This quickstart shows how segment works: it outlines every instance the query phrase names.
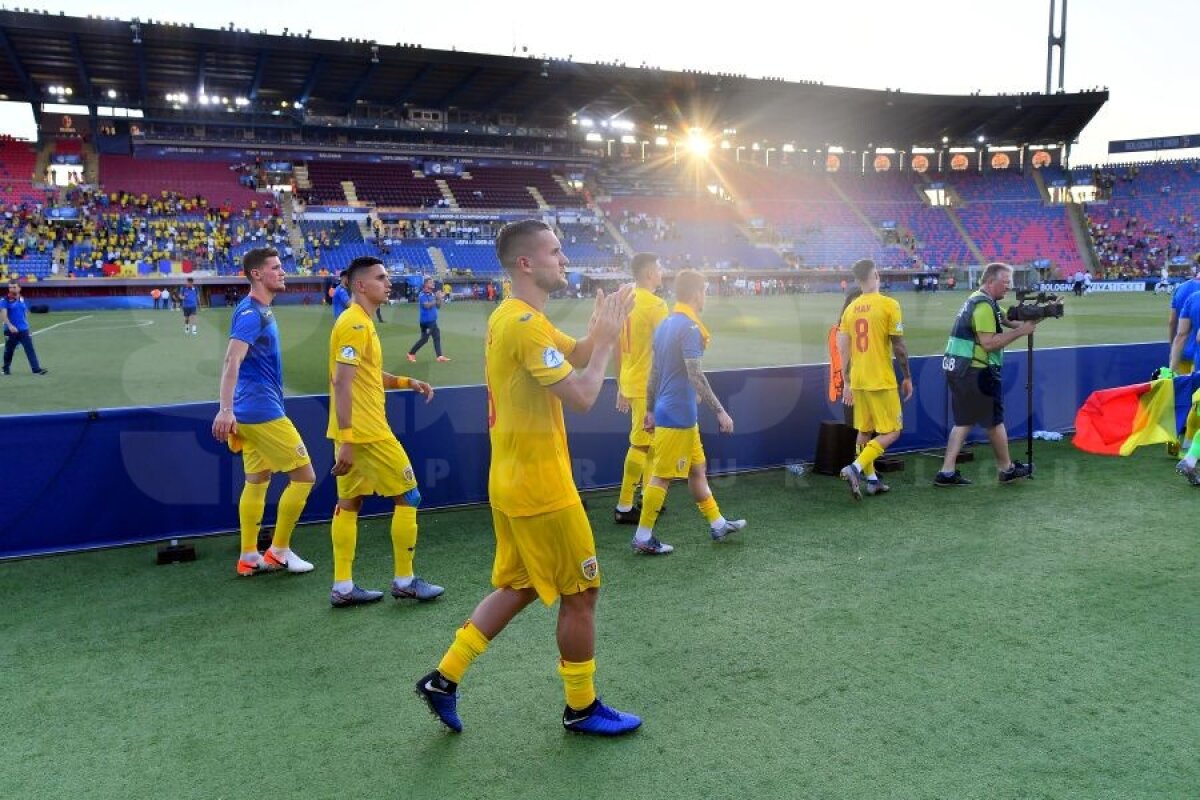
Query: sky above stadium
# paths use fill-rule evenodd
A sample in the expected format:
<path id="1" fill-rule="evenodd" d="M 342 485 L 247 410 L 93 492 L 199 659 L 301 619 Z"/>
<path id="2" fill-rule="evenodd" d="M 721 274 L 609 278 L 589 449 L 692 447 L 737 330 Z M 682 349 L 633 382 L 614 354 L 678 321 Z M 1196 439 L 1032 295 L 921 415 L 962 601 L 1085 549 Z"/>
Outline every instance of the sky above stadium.
<path id="1" fill-rule="evenodd" d="M 101 10 L 106 16 L 152 18 L 216 29 L 228 25 L 273 33 L 311 29 L 313 37 L 375 39 L 381 43 L 416 42 L 428 48 L 565 58 L 588 62 L 622 62 L 631 67 L 644 63 L 665 69 L 686 69 L 822 81 L 828 85 L 952 94 L 1040 91 L 1044 89 L 1049 0 L 1017 0 L 1004 4 L 962 2 L 958 0 L 860 0 L 848 5 L 756 2 L 705 5 L 611 1 L 601 4 L 530 1 L 459 0 L 433 5 L 412 2 L 344 5 L 314 0 L 251 3 L 216 0 L 173 7 L 146 0 L 106 0 Z M 1200 132 L 1193 77 L 1200 73 L 1200 51 L 1193 42 L 1200 24 L 1200 4 L 1171 0 L 1076 0 L 1069 8 L 1065 83 L 1068 92 L 1108 86 L 1111 100 L 1087 128 L 1072 155 L 1075 164 L 1106 160 L 1107 141 Z M 0 130 L 33 139 L 33 125 L 27 108 L 0 103 Z M 93 0 L 52 0 L 45 9 L 80 16 L 100 11 Z"/>

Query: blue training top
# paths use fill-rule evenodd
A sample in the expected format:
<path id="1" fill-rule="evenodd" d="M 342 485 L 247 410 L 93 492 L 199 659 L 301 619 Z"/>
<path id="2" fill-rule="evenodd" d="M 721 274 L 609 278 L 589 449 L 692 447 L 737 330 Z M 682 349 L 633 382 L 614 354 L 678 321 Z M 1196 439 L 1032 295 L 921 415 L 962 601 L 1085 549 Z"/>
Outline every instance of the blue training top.
<path id="1" fill-rule="evenodd" d="M 332 299 L 333 315 L 335 321 L 349 306 L 352 302 L 352 296 L 348 289 L 339 284 L 336 288 Z"/>
<path id="2" fill-rule="evenodd" d="M 185 309 L 194 309 L 198 308 L 198 290 L 193 286 L 190 287 L 186 286 L 182 289 L 181 296 L 181 307 Z"/>
<path id="3" fill-rule="evenodd" d="M 260 303 L 249 295 L 236 306 L 231 323 L 230 338 L 246 342 L 250 347 L 241 365 L 234 394 L 233 416 L 240 422 L 251 424 L 263 423 L 284 417 L 282 363 L 278 328 L 270 307 Z"/>
<path id="4" fill-rule="evenodd" d="M 1190 320 L 1191 324 L 1190 333 L 1186 338 L 1182 350 L 1181 357 L 1194 363 L 1196 359 L 1196 336 L 1200 331 L 1200 292 L 1192 292 L 1183 305 L 1178 316 L 1179 322 L 1186 318 Z"/>
<path id="5" fill-rule="evenodd" d="M 702 357 L 704 350 L 703 339 L 699 327 L 685 314 L 673 312 L 656 329 L 653 340 L 653 363 L 659 377 L 653 412 L 656 426 L 671 428 L 690 428 L 698 422 L 696 393 L 689 380 L 684 359 Z"/>
<path id="6" fill-rule="evenodd" d="M 430 324 L 437 323 L 439 309 L 436 302 L 436 297 L 434 293 L 422 291 L 418 296 L 417 300 L 419 305 L 419 324 Z M 432 304 L 429 308 L 425 307 L 427 303 Z"/>
<path id="7" fill-rule="evenodd" d="M 27 317 L 27 307 L 25 303 L 24 297 L 19 297 L 14 301 L 6 295 L 0 301 L 0 307 L 6 309 L 8 321 L 21 332 L 28 331 L 29 327 Z"/>
<path id="8" fill-rule="evenodd" d="M 1182 316 L 1182 309 L 1188 298 L 1195 292 L 1200 289 L 1200 278 L 1193 278 L 1184 282 L 1178 286 L 1172 295 L 1171 302 L 1171 308 L 1179 312 L 1179 316 Z"/>

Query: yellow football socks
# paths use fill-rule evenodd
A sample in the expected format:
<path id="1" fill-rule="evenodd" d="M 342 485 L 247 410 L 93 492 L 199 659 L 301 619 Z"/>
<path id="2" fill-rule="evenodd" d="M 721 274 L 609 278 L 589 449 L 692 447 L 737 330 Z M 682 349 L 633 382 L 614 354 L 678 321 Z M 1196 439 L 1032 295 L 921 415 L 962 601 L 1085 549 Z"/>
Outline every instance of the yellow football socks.
<path id="1" fill-rule="evenodd" d="M 284 490 L 278 502 L 276 522 L 272 546 L 280 550 L 289 548 L 292 534 L 313 486 L 311 483 L 291 481 Z"/>
<path id="2" fill-rule="evenodd" d="M 642 507 L 639 522 L 639 529 L 644 528 L 648 530 L 653 529 L 665 501 L 667 492 L 666 488 L 648 484 L 643 488 Z"/>
<path id="3" fill-rule="evenodd" d="M 1200 430 L 1200 409 L 1194 404 L 1185 420 L 1185 430 L 1182 441 L 1185 445 L 1189 445 L 1195 441 L 1198 430 Z"/>
<path id="4" fill-rule="evenodd" d="M 702 514 L 710 525 L 720 520 L 722 516 L 714 496 L 710 494 L 705 500 L 696 503 L 697 508 Z"/>
<path id="5" fill-rule="evenodd" d="M 468 620 L 456 633 L 454 641 L 447 650 L 437 668 L 439 673 L 446 679 L 455 683 L 461 682 L 463 675 L 472 662 L 488 648 L 489 640 Z"/>
<path id="6" fill-rule="evenodd" d="M 652 446 L 647 449 L 645 455 L 645 459 L 643 472 L 641 478 L 643 489 L 649 485 L 653 476 L 654 458 L 654 450 Z"/>
<path id="7" fill-rule="evenodd" d="M 391 537 L 393 545 L 395 568 L 395 578 L 407 578 L 413 575 L 414 552 L 418 534 L 417 515 L 417 509 L 411 506 L 399 505 L 395 507 L 391 523 Z"/>
<path id="8" fill-rule="evenodd" d="M 596 699 L 593 679 L 596 668 L 594 658 L 584 662 L 569 662 L 560 659 L 559 671 L 564 683 L 565 697 L 567 706 L 576 711 L 588 708 Z"/>
<path id="9" fill-rule="evenodd" d="M 331 529 L 334 560 L 334 582 L 352 581 L 352 567 L 355 555 L 357 532 L 357 524 L 358 512 L 344 510 L 339 506 L 335 508 Z"/>
<path id="10" fill-rule="evenodd" d="M 863 474 L 869 480 L 874 480 L 876 477 L 873 464 L 863 470 Z M 855 447 L 855 451 L 856 463 L 858 458 L 863 452 L 864 446 L 856 443 Z"/>
<path id="11" fill-rule="evenodd" d="M 634 447 L 629 447 L 624 464 L 622 482 L 618 502 L 618 508 L 626 509 L 631 508 L 633 504 L 635 487 L 645 470 L 647 458 L 647 453 Z"/>
<path id="12" fill-rule="evenodd" d="M 869 477 L 875 473 L 873 465 L 876 459 L 884 454 L 884 448 L 879 445 L 876 440 L 873 439 L 864 446 L 855 463 L 863 473 Z"/>
<path id="13" fill-rule="evenodd" d="M 257 552 L 257 538 L 264 511 L 269 481 L 265 481 L 261 483 L 245 483 L 239 502 L 240 541 L 241 553 Z"/>

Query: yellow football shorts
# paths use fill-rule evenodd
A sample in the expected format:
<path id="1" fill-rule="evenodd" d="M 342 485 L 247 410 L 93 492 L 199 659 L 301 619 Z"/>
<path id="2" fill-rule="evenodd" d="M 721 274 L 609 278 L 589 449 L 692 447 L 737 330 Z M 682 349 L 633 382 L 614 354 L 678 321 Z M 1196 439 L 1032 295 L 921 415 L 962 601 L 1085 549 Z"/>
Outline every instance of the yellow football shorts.
<path id="1" fill-rule="evenodd" d="M 659 427 L 655 428 L 653 438 L 653 465 L 652 476 L 666 480 L 686 478 L 692 466 L 698 464 L 703 464 L 706 460 L 700 437 L 698 425 L 686 429 Z"/>
<path id="2" fill-rule="evenodd" d="M 350 471 L 345 475 L 336 477 L 338 498 L 350 498 L 372 494 L 388 497 L 403 495 L 417 486 L 410 460 L 406 452 L 397 439 L 391 438 L 372 442 L 352 444 L 354 461 Z M 335 442 L 335 460 L 338 443 Z"/>
<path id="3" fill-rule="evenodd" d="M 533 588 L 546 606 L 552 605 L 559 596 L 576 594 L 602 585 L 591 526 L 581 503 L 577 502 L 565 509 L 528 517 L 511 517 L 493 508 L 493 520 L 496 539 L 496 550 L 491 581 L 496 588 L 526 589 Z"/>
<path id="4" fill-rule="evenodd" d="M 631 446 L 642 447 L 650 447 L 653 440 L 653 434 L 645 430 L 643 426 L 646 412 L 646 397 L 639 398 L 628 398 L 631 410 L 631 427 L 629 440 Z"/>
<path id="5" fill-rule="evenodd" d="M 1181 375 L 1189 375 L 1193 373 L 1194 369 L 1194 365 L 1192 360 L 1181 358 L 1180 360 L 1178 369 L 1176 374 Z"/>
<path id="6" fill-rule="evenodd" d="M 245 474 L 254 474 L 266 471 L 281 473 L 286 473 L 310 463 L 309 454 L 296 428 L 286 416 L 266 423 L 250 424 L 238 423 L 237 432 L 229 437 L 228 446 L 233 453 L 242 452 L 243 466 Z"/>
<path id="7" fill-rule="evenodd" d="M 854 428 L 859 431 L 885 434 L 902 430 L 902 417 L 899 393 L 896 389 L 872 390 L 861 390 L 855 389 L 853 393 L 854 401 Z"/>

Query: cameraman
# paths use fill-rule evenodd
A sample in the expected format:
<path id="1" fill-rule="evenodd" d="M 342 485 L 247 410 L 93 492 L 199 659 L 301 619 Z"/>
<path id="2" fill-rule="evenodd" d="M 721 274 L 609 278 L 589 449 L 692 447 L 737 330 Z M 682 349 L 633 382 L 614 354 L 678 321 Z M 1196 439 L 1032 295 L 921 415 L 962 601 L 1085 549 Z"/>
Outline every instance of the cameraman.
<path id="1" fill-rule="evenodd" d="M 1012 323 L 1002 315 L 998 303 L 1006 295 L 1012 284 L 1012 267 L 1002 263 L 991 263 L 985 268 L 979 290 L 971 294 L 957 316 L 942 361 L 951 393 L 954 424 L 948 439 L 942 469 L 934 478 L 934 485 L 940 487 L 966 486 L 972 484 L 956 468 L 957 456 L 972 426 L 978 424 L 986 430 L 995 455 L 1001 484 L 1030 476 L 1031 468 L 1027 465 L 1011 460 L 1003 414 L 1001 379 L 1003 348 L 1019 338 L 1033 334 L 1037 322 Z"/>

